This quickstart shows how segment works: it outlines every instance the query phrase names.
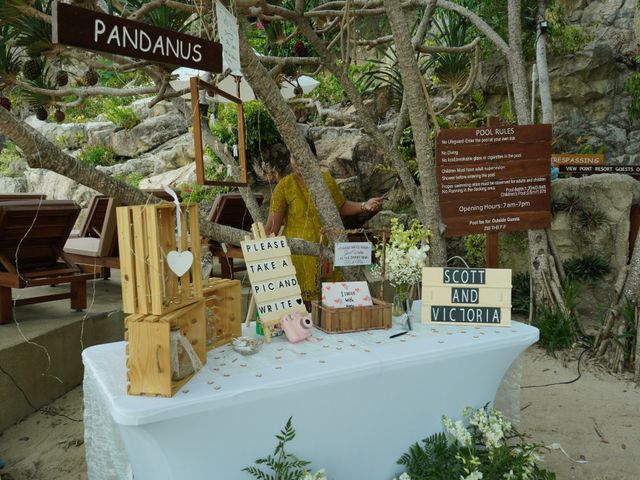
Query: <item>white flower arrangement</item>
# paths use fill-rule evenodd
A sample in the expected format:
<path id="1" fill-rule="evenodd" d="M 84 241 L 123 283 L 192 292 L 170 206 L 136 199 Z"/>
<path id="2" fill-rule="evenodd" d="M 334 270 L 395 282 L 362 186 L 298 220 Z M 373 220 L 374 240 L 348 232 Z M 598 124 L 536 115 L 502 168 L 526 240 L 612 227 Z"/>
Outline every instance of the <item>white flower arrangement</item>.
<path id="1" fill-rule="evenodd" d="M 524 436 L 520 435 L 500 412 L 486 406 L 480 409 L 464 408 L 462 420 L 455 421 L 445 415 L 442 419 L 444 432 L 434 434 L 424 440 L 424 448 L 416 443 L 397 462 L 407 467 L 407 471 L 400 476 L 397 480 L 410 480 L 414 478 L 430 478 L 431 472 L 446 470 L 452 480 L 481 480 L 488 478 L 506 480 L 555 480 L 555 475 L 551 472 L 541 469 L 537 464 L 542 458 L 537 453 L 543 446 L 527 443 Z"/>
<path id="2" fill-rule="evenodd" d="M 428 241 L 430 231 L 424 228 L 418 220 L 413 220 L 408 229 L 399 223 L 398 218 L 391 218 L 391 230 L 384 254 L 385 260 L 385 277 L 393 286 L 409 286 L 420 282 L 422 277 L 422 268 L 427 265 L 427 255 L 430 248 Z M 382 245 L 376 248 L 376 257 L 381 260 L 383 253 Z M 382 270 L 379 266 L 376 271 L 381 274 Z"/>

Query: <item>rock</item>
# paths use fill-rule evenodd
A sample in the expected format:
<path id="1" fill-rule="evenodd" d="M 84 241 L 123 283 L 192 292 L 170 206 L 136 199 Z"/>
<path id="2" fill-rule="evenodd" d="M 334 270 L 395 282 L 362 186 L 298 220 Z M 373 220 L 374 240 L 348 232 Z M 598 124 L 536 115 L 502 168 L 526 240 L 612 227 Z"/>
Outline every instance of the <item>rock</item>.
<path id="1" fill-rule="evenodd" d="M 363 201 L 367 199 L 365 199 L 361 189 L 359 177 L 357 176 L 347 178 L 343 179 L 336 179 L 336 182 L 340 189 L 346 199 L 353 201 Z"/>
<path id="2" fill-rule="evenodd" d="M 99 193 L 99 192 L 84 186 L 66 177 L 45 169 L 29 169 L 25 170 L 25 177 L 27 185 L 27 191 L 42 193 L 47 195 L 47 199 L 69 200 L 73 200 L 82 207 L 86 207 L 93 196 Z"/>
<path id="3" fill-rule="evenodd" d="M 556 200 L 568 195 L 577 195 L 583 205 L 591 209 L 596 209 L 604 213 L 604 224 L 596 229 L 585 229 L 576 223 L 576 216 L 561 211 L 554 215 L 552 223 L 552 236 L 563 260 L 595 253 L 610 262 L 612 272 L 600 283 L 605 284 L 613 284 L 621 268 L 626 265 L 629 248 L 630 220 L 631 206 L 640 203 L 640 183 L 630 176 L 614 174 L 600 174 L 577 178 L 560 179 L 553 183 L 553 198 Z M 585 303 L 608 305 L 610 289 L 601 288 L 594 291 L 595 301 Z"/>
<path id="4" fill-rule="evenodd" d="M 142 179 L 139 186 L 140 189 L 161 189 L 163 186 L 168 185 L 176 187 L 184 183 L 192 184 L 196 182 L 195 164 L 191 164 L 180 168 Z"/>
<path id="5" fill-rule="evenodd" d="M 190 134 L 186 134 L 170 140 L 153 151 L 133 159 L 107 167 L 96 167 L 100 170 L 111 175 L 119 175 L 123 177 L 135 172 L 144 177 L 158 174 L 181 167 L 194 162 L 195 158 L 193 140 Z"/>
<path id="6" fill-rule="evenodd" d="M 0 192 L 5 193 L 22 193 L 27 191 L 27 183 L 24 177 L 14 177 L 4 176 L 0 175 Z"/>
<path id="7" fill-rule="evenodd" d="M 169 113 L 156 117 L 152 117 L 135 126 L 131 129 L 118 130 L 107 138 L 105 145 L 112 149 L 117 156 L 130 157 L 134 157 L 149 151 L 168 141 L 173 138 L 185 133 L 187 130 L 185 119 L 180 115 Z"/>
<path id="8" fill-rule="evenodd" d="M 111 138 L 117 129 L 116 125 L 111 122 L 92 122 L 85 124 L 86 141 L 89 146 L 102 145 L 108 145 Z"/>
<path id="9" fill-rule="evenodd" d="M 128 107 L 132 108 L 141 122 L 147 119 L 164 115 L 169 113 L 174 114 L 179 114 L 178 110 L 171 102 L 163 100 L 155 105 L 150 109 L 149 109 L 148 105 L 153 98 L 152 96 L 147 98 L 139 99 L 131 103 Z"/>
<path id="10" fill-rule="evenodd" d="M 357 167 L 353 161 L 354 148 L 363 136 L 360 130 L 337 127 L 312 127 L 309 132 L 309 137 L 315 141 L 318 157 L 320 161 L 320 165 L 328 170 L 334 178 L 347 178 L 358 174 Z"/>
<path id="11" fill-rule="evenodd" d="M 88 124 L 78 123 L 59 123 L 48 121 L 40 121 L 34 116 L 30 116 L 24 121 L 29 125 L 35 129 L 51 142 L 64 149 L 76 149 L 81 147 L 87 140 L 86 133 L 86 128 Z"/>
<path id="12" fill-rule="evenodd" d="M 356 144 L 353 155 L 353 160 L 356 165 L 362 191 L 367 198 L 381 196 L 391 189 L 397 177 L 394 171 L 390 170 L 381 170 L 379 167 L 384 163 L 384 152 L 383 147 L 376 144 L 368 137 L 362 136 L 359 142 Z"/>
<path id="13" fill-rule="evenodd" d="M 376 230 L 390 229 L 391 225 L 391 218 L 398 218 L 400 224 L 407 226 L 409 222 L 410 218 L 408 214 L 397 214 L 391 211 L 387 210 L 383 210 L 378 213 L 367 221 L 365 224 L 365 228 Z"/>

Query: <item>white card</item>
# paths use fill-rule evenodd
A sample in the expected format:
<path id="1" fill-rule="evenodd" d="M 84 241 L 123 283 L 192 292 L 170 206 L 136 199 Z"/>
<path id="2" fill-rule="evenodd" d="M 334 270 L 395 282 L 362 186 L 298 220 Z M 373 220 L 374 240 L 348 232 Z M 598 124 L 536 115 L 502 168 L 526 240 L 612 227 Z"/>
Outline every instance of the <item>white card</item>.
<path id="1" fill-rule="evenodd" d="M 344 282 L 322 283 L 322 304 L 327 307 L 340 308 L 357 307 L 372 306 L 373 303 L 367 282 L 362 281 L 360 282 Z"/>
<path id="2" fill-rule="evenodd" d="M 352 266 L 369 265 L 373 262 L 371 261 L 372 253 L 372 246 L 371 242 L 340 242 L 335 244 L 335 251 L 334 266 Z"/>

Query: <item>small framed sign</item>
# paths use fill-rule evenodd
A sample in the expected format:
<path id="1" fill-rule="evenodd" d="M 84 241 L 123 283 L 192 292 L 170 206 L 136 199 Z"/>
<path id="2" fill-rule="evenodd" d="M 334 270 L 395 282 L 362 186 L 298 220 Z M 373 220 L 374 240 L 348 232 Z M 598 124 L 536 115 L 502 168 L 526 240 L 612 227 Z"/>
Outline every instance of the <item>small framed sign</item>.
<path id="1" fill-rule="evenodd" d="M 335 244 L 334 266 L 361 266 L 370 265 L 372 262 L 372 246 L 371 242 L 339 242 Z"/>
<path id="2" fill-rule="evenodd" d="M 458 268 L 424 267 L 422 277 L 423 290 L 422 295 L 422 322 L 426 323 L 489 326 L 509 326 L 511 322 L 511 281 L 512 273 L 510 269 Z"/>
<path id="3" fill-rule="evenodd" d="M 327 307 L 338 308 L 363 307 L 372 306 L 373 303 L 367 282 L 361 281 L 355 281 L 353 282 L 328 282 L 322 283 L 322 304 Z"/>

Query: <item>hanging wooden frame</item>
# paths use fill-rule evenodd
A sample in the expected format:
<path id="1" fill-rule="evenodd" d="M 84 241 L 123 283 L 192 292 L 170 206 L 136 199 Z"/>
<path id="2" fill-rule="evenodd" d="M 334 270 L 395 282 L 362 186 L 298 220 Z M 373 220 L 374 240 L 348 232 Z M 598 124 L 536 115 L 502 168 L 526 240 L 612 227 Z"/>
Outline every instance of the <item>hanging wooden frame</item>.
<path id="1" fill-rule="evenodd" d="M 190 88 L 193 117 L 193 132 L 195 151 L 196 175 L 198 184 L 207 186 L 248 187 L 247 172 L 247 166 L 245 146 L 245 128 L 243 104 L 241 99 L 221 90 L 197 77 L 190 78 Z M 241 172 L 241 178 L 239 182 L 235 181 L 221 181 L 209 180 L 205 178 L 204 160 L 202 134 L 200 119 L 200 114 L 199 94 L 202 87 L 211 95 L 218 95 L 236 104 L 237 109 L 238 129 L 238 149 Z"/>

